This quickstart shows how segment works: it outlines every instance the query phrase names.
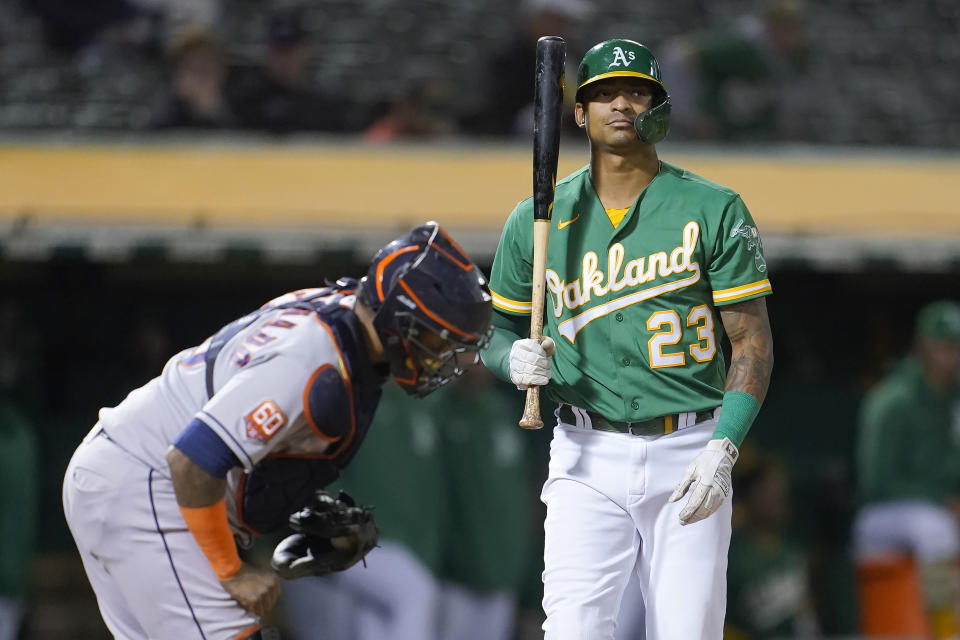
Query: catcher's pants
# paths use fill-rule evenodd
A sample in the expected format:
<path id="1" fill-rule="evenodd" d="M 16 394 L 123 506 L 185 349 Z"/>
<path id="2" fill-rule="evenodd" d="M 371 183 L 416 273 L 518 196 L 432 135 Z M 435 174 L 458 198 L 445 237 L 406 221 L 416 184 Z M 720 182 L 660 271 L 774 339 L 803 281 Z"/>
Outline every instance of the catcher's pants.
<path id="1" fill-rule="evenodd" d="M 726 500 L 716 513 L 697 523 L 681 526 L 678 516 L 688 496 L 675 503 L 667 502 L 684 471 L 709 440 L 717 423 L 715 418 L 666 435 L 638 436 L 593 430 L 562 423 L 555 427 L 550 450 L 549 474 L 540 498 L 546 503 L 543 607 L 547 617 L 543 626 L 546 640 L 612 640 L 621 602 L 631 571 L 636 571 L 646 610 L 645 623 L 647 640 L 721 640 L 726 603 L 726 568 L 731 529 L 732 499 Z M 624 601 L 623 607 L 636 606 Z"/>
<path id="2" fill-rule="evenodd" d="M 257 618 L 240 607 L 221 586 L 209 563 L 181 518 L 170 479 L 128 454 L 95 427 L 76 450 L 66 470 L 63 488 L 64 511 L 106 625 L 117 639 L 234 640 L 251 636 L 260 628 Z"/>

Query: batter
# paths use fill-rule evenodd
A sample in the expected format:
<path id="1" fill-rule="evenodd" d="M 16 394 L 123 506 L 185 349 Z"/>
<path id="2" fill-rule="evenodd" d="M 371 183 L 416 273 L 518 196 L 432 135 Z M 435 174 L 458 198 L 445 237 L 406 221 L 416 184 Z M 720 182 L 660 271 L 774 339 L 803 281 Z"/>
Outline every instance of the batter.
<path id="1" fill-rule="evenodd" d="M 668 133 L 670 102 L 653 53 L 631 40 L 607 40 L 588 50 L 579 67 L 575 118 L 590 140 L 590 164 L 557 183 L 547 259 L 543 342 L 527 339 L 531 309 L 532 199 L 521 201 L 505 223 L 491 273 L 495 334 L 482 358 L 490 369 L 518 386 L 545 385 L 545 395 L 558 403 L 547 479 L 541 494 L 547 507 L 543 605 L 547 640 L 611 639 L 630 573 L 636 571 L 646 607 L 645 622 L 647 640 L 721 640 L 724 614 L 726 557 L 731 531 L 730 474 L 740 445 L 765 396 L 772 367 L 772 343 L 764 298 L 771 290 L 760 234 L 739 194 L 659 159 L 655 146 Z M 721 345 L 728 337 L 733 350 L 728 368 Z"/>

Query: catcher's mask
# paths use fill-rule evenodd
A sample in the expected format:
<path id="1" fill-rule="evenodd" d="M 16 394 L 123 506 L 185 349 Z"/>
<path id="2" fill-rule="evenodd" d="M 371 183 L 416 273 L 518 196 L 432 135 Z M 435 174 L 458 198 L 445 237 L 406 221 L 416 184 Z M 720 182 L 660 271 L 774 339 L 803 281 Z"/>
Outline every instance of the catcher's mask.
<path id="1" fill-rule="evenodd" d="M 422 397 L 442 386 L 477 362 L 479 350 L 486 346 L 491 332 L 492 305 L 486 279 L 459 246 L 433 221 L 417 227 L 378 251 L 361 283 L 359 294 L 361 301 L 375 312 L 373 324 L 384 345 L 393 378 L 409 394 Z"/>

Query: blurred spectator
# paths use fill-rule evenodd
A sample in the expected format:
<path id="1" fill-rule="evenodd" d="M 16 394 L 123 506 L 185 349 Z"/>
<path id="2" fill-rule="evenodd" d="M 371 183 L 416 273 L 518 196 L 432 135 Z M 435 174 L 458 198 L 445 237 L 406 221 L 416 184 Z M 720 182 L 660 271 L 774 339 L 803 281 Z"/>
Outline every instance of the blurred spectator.
<path id="1" fill-rule="evenodd" d="M 543 36 L 552 35 L 564 37 L 567 42 L 567 61 L 577 61 L 580 57 L 576 50 L 575 36 L 581 23 L 588 14 L 589 6 L 585 0 L 523 0 L 520 6 L 521 19 L 514 34 L 483 63 L 479 79 L 470 77 L 469 82 L 479 82 L 483 90 L 479 93 L 481 102 L 474 111 L 462 118 L 461 127 L 466 133 L 503 136 L 531 136 L 533 131 L 533 99 L 537 40 Z M 572 100 L 567 100 L 561 129 L 580 135 L 574 121 Z M 576 78 L 576 69 L 567 70 L 568 78 Z M 575 90 L 573 82 L 566 82 L 567 88 Z"/>
<path id="2" fill-rule="evenodd" d="M 155 36 L 159 17 L 157 13 L 129 0 L 89 0 L 81 3 L 70 0 L 26 0 L 41 19 L 47 43 L 54 48 L 71 54 L 99 44 L 122 44 L 138 46 L 152 45 Z"/>
<path id="3" fill-rule="evenodd" d="M 287 581 L 281 600 L 289 635 L 294 640 L 315 640 L 321 629 L 335 640 L 438 640 L 436 624 L 439 618 L 439 585 L 436 577 L 442 560 L 446 515 L 446 483 L 443 473 L 438 430 L 445 426 L 432 410 L 436 397 L 445 394 L 446 390 L 417 402 L 394 385 L 387 385 L 363 446 L 335 486 L 346 490 L 359 503 L 376 506 L 374 514 L 381 534 L 379 546 L 368 554 L 366 561 L 338 574 Z"/>
<path id="4" fill-rule="evenodd" d="M 210 29 L 215 30 L 218 24 L 222 24 L 222 5 L 226 0 L 130 0 L 144 11 L 159 17 L 159 36 L 162 41 L 166 41 L 184 27 L 192 25 L 202 25 Z"/>
<path id="5" fill-rule="evenodd" d="M 200 26 L 191 26 L 183 29 L 174 39 L 170 48 L 171 76 L 170 85 L 155 108 L 148 123 L 149 128 L 223 128 L 236 126 L 236 119 L 227 101 L 224 91 L 226 72 L 221 45 L 207 28 Z"/>
<path id="6" fill-rule="evenodd" d="M 37 440 L 33 427 L 8 400 L 0 397 L 0 434 L 3 444 L 0 448 L 0 481 L 6 490 L 0 493 L 0 534 L 4 547 L 0 559 L 0 640 L 14 640 L 21 637 L 24 622 L 29 610 L 29 579 L 35 550 L 39 484 L 38 471 L 40 464 Z"/>
<path id="7" fill-rule="evenodd" d="M 734 490 L 738 498 L 734 508 L 734 523 L 728 559 L 728 593 L 725 637 L 729 640 L 757 640 L 775 638 L 809 638 L 818 636 L 818 625 L 814 611 L 807 558 L 802 545 L 790 536 L 791 497 L 786 469 L 779 459 L 760 453 L 755 449 L 746 449 L 734 473 Z"/>
<path id="8" fill-rule="evenodd" d="M 815 100 L 807 83 L 808 54 L 802 0 L 764 0 L 761 14 L 745 14 L 732 28 L 679 37 L 668 43 L 661 64 L 664 79 L 670 89 L 672 106 L 671 122 L 672 134 L 678 138 L 739 141 L 765 141 L 802 136 L 804 132 L 794 130 L 805 122 L 802 113 L 813 105 Z"/>
<path id="9" fill-rule="evenodd" d="M 454 128 L 454 124 L 432 112 L 431 105 L 430 87 L 428 81 L 415 82 L 395 101 L 387 105 L 385 113 L 374 121 L 364 132 L 364 138 L 371 142 L 385 142 L 421 138 L 428 138 L 451 133 Z"/>
<path id="10" fill-rule="evenodd" d="M 858 561 L 864 564 L 892 554 L 909 554 L 915 561 L 928 622 L 933 638 L 955 638 L 960 632 L 957 621 L 960 545 L 960 392 L 960 303 L 944 300 L 928 304 L 919 311 L 915 326 L 913 350 L 865 398 L 861 412 L 858 439 L 858 487 L 863 505 L 853 524 L 853 540 Z"/>
<path id="11" fill-rule="evenodd" d="M 313 84 L 310 72 L 310 43 L 299 11 L 288 9 L 275 11 L 268 18 L 265 53 L 261 61 L 252 68 L 237 69 L 229 84 L 228 92 L 242 127 L 274 133 L 287 133 L 297 131 L 318 131 L 337 132 L 358 130 L 365 122 L 366 116 L 330 97 L 322 95 Z"/>
<path id="12" fill-rule="evenodd" d="M 519 593 L 528 570 L 526 560 L 533 550 L 533 529 L 540 526 L 530 515 L 530 506 L 536 499 L 538 487 L 531 476 L 525 446 L 530 441 L 529 434 L 518 428 L 517 422 L 523 411 L 523 394 L 502 384 L 484 367 L 475 367 L 438 396 L 433 416 L 439 422 L 447 492 L 449 524 L 445 538 L 445 561 L 443 566 L 442 619 L 438 640 L 512 640 L 515 635 Z M 538 558 L 536 574 L 543 568 Z"/>

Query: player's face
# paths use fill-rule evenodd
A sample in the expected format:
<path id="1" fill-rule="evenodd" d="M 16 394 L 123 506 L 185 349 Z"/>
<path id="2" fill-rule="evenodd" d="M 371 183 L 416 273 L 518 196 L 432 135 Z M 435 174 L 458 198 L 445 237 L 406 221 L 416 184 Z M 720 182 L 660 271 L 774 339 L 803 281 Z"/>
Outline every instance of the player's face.
<path id="1" fill-rule="evenodd" d="M 636 116 L 653 108 L 654 90 L 649 82 L 638 78 L 621 77 L 602 80 L 586 87 L 582 95 L 582 102 L 575 104 L 575 116 L 579 122 L 584 122 L 586 130 L 591 142 L 602 145 L 620 146 L 639 142 L 634 125 Z"/>
<path id="2" fill-rule="evenodd" d="M 424 331 L 417 338 L 415 344 L 419 347 L 417 355 L 418 362 L 422 369 L 428 372 L 436 371 L 441 365 L 441 356 L 446 353 L 452 348 L 452 344 L 435 332 L 429 331 Z"/>
<path id="3" fill-rule="evenodd" d="M 418 388 L 424 395 L 462 374 L 478 362 L 478 349 L 458 344 L 430 330 L 420 330 L 415 336 L 408 337 L 409 354 L 413 361 L 410 366 L 418 371 Z"/>
<path id="4" fill-rule="evenodd" d="M 960 344 L 950 341 L 927 339 L 921 342 L 921 353 L 927 367 L 937 378 L 944 380 L 960 381 Z"/>
<path id="5" fill-rule="evenodd" d="M 447 366 L 453 365 L 456 370 L 463 370 L 476 363 L 477 351 L 467 350 L 434 332 L 426 331 L 414 341 L 418 351 L 417 358 L 422 371 L 429 374 L 437 373 Z"/>

